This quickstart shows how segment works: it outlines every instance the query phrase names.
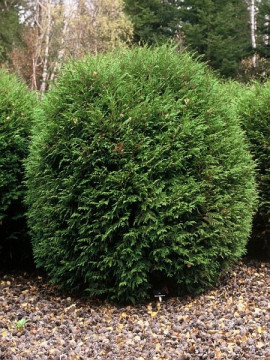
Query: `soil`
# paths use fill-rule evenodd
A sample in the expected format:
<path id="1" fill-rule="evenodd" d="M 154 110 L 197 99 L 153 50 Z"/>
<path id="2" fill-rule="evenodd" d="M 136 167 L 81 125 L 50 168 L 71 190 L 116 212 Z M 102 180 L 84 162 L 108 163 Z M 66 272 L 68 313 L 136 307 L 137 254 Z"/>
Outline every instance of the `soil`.
<path id="1" fill-rule="evenodd" d="M 129 360 L 194 359 L 241 360 L 270 359 L 270 263 L 266 262 L 245 260 L 238 263 L 219 287 L 196 297 L 173 298 L 160 302 L 154 299 L 150 302 L 134 306 L 121 307 L 104 301 L 86 300 L 61 294 L 56 287 L 49 285 L 43 277 L 37 274 L 23 273 L 0 273 L 0 360 L 67 360 L 80 359 Z"/>

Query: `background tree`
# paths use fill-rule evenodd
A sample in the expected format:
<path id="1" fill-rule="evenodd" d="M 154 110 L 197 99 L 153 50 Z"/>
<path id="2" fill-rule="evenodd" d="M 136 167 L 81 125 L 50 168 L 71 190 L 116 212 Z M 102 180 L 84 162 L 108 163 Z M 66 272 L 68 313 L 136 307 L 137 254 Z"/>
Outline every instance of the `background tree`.
<path id="1" fill-rule="evenodd" d="M 24 1 L 18 0 L 10 0 L 8 1 L 4 0 L 0 0 L 0 63 L 8 62 L 8 53 L 11 51 L 12 47 L 19 44 L 21 40 L 21 34 L 22 26 L 20 23 L 20 13 L 23 9 L 22 6 Z"/>
<path id="2" fill-rule="evenodd" d="M 171 38 L 176 39 L 183 47 L 196 52 L 213 68 L 217 70 L 225 77 L 233 77 L 245 81 L 255 77 L 266 78 L 270 72 L 269 23 L 270 5 L 269 0 L 109 0 L 16 0 L 6 1 L 0 0 L 0 63 L 11 59 L 12 69 L 29 82 L 32 88 L 44 92 L 57 73 L 63 62 L 75 58 L 80 58 L 86 55 L 109 51 L 132 41 L 135 44 L 154 44 L 164 42 Z M 21 15 L 26 3 L 29 9 L 27 14 L 30 18 Z"/>
<path id="3" fill-rule="evenodd" d="M 250 33 L 252 49 L 252 54 L 248 58 L 243 59 L 238 78 L 241 80 L 246 82 L 252 79 L 257 79 L 264 81 L 269 77 L 270 73 L 270 46 L 269 41 L 270 29 L 269 25 L 270 13 L 270 5 L 269 0 L 246 0 L 246 4 L 248 8 L 250 15 Z"/>
<path id="4" fill-rule="evenodd" d="M 134 43 L 141 44 L 147 43 L 150 44 L 159 43 L 165 41 L 169 38 L 177 39 L 185 47 L 200 54 L 203 60 L 226 77 L 236 77 L 242 60 L 247 58 L 253 54 L 251 40 L 251 24 L 250 1 L 240 0 L 170 0 L 166 1 L 158 0 L 134 0 L 125 0 L 126 7 L 125 8 L 126 12 L 130 17 L 134 26 Z M 254 21 L 256 20 L 254 12 Z"/>
<path id="5" fill-rule="evenodd" d="M 132 31 L 133 31 L 131 22 L 124 13 L 124 4 L 122 0 L 77 0 L 72 9 L 71 13 L 69 14 L 70 22 L 67 33 L 67 52 L 70 58 L 71 57 L 79 58 L 88 54 L 95 54 L 112 50 L 119 46 L 123 46 L 131 40 Z"/>
<path id="6" fill-rule="evenodd" d="M 33 89 L 43 92 L 47 90 L 50 82 L 54 79 L 59 68 L 65 62 L 70 59 L 79 58 L 87 54 L 95 54 L 101 52 L 109 51 L 118 46 L 124 46 L 131 36 L 132 32 L 132 25 L 123 11 L 123 4 L 122 0 L 105 0 L 101 1 L 95 0 L 78 0 L 70 2 L 66 2 L 62 0 L 36 0 L 32 3 L 31 14 L 31 21 L 28 22 L 23 37 L 25 46 L 14 48 L 12 52 L 12 58 L 13 68 L 22 76 L 26 79 Z"/>
<path id="7" fill-rule="evenodd" d="M 211 0 L 185 0 L 181 8 L 182 17 L 181 24 L 184 34 L 184 42 L 189 49 L 197 51 L 201 55 L 203 60 L 207 61 L 213 68 L 217 70 L 223 75 L 227 77 L 233 77 L 236 75 L 242 59 L 251 54 L 249 19 L 249 15 L 247 7 L 243 1 L 235 0 L 226 1 L 220 0 L 215 1 Z"/>
<path id="8" fill-rule="evenodd" d="M 134 33 L 133 42 L 142 44 L 146 43 L 150 44 L 164 42 L 169 38 L 173 38 L 179 32 L 180 16 L 180 6 L 182 2 L 178 0 L 163 1 L 159 0 L 125 0 L 125 10 L 131 19 L 134 27 Z"/>
<path id="9" fill-rule="evenodd" d="M 260 56 L 265 58 L 270 59 L 270 4 L 269 0 L 263 0 L 259 3 L 258 12 L 258 51 Z"/>
<path id="10" fill-rule="evenodd" d="M 25 23 L 24 31 L 22 35 L 23 45 L 18 47 L 14 47 L 11 54 L 12 64 L 17 73 L 28 82 L 32 89 L 37 90 L 45 91 L 53 68 L 53 62 L 57 52 L 59 50 L 59 46 L 64 20 L 63 22 L 64 6 L 62 0 L 36 0 L 31 3 L 29 20 Z"/>

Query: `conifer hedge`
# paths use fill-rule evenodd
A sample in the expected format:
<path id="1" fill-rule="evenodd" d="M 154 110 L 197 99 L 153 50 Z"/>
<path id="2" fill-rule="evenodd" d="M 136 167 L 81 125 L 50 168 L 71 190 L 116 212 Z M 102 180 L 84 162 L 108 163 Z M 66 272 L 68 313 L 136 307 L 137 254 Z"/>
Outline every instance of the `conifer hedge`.
<path id="1" fill-rule="evenodd" d="M 218 82 L 205 66 L 195 61 L 187 54 L 180 54 L 168 45 L 156 49 L 138 48 L 90 58 L 69 65 L 63 73 L 57 85 L 45 99 L 35 129 L 27 167 L 29 222 L 32 231 L 34 255 L 37 266 L 45 268 L 52 281 L 74 291 L 85 290 L 90 296 L 101 296 L 112 300 L 134 302 L 146 299 L 154 288 L 165 285 L 177 295 L 185 291 L 198 292 L 217 281 L 220 273 L 243 254 L 250 231 L 256 195 L 254 180 L 254 165 L 245 143 L 243 133 L 229 103 L 229 99 Z"/>
<path id="2" fill-rule="evenodd" d="M 256 179 L 258 185 L 259 197 L 259 207 L 253 222 L 253 229 L 250 244 L 251 251 L 255 253 L 264 251 L 264 255 L 270 256 L 270 81 L 264 84 L 259 83 L 255 83 L 245 91 L 241 92 L 240 100 L 238 102 L 238 109 L 243 129 L 246 131 L 250 144 L 251 151 L 256 161 L 257 166 Z"/>
<path id="3" fill-rule="evenodd" d="M 0 262 L 1 266 L 19 266 L 31 260 L 31 248 L 29 239 L 27 235 L 25 211 L 23 200 L 25 193 L 25 187 L 23 184 L 23 179 L 24 173 L 23 162 L 28 153 L 28 145 L 33 109 L 35 102 L 33 94 L 27 91 L 26 86 L 19 81 L 14 75 L 9 75 L 5 70 L 0 70 L 0 254 L 1 258 Z"/>

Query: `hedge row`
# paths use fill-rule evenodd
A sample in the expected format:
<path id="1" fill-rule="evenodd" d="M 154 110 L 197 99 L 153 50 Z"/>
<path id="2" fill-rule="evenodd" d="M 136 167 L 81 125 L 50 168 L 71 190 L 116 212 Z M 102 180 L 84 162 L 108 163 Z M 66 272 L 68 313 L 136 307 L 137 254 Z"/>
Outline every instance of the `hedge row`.
<path id="1" fill-rule="evenodd" d="M 256 83 L 244 91 L 241 91 L 237 104 L 237 108 L 240 118 L 242 127 L 246 131 L 250 144 L 250 150 L 256 160 L 257 169 L 256 174 L 256 181 L 258 185 L 259 197 L 259 207 L 253 222 L 253 230 L 251 240 L 249 245 L 253 253 L 254 252 L 263 250 L 266 256 L 270 257 L 270 80 L 266 84 Z"/>
<path id="2" fill-rule="evenodd" d="M 52 281 L 75 291 L 86 291 L 89 295 L 106 297 L 112 300 L 134 302 L 147 298 L 154 287 L 169 288 L 170 293 L 179 294 L 185 291 L 198 292 L 216 282 L 221 272 L 243 255 L 250 232 L 256 196 L 254 180 L 254 164 L 247 149 L 244 136 L 230 103 L 230 98 L 216 79 L 205 66 L 193 60 L 186 54 L 179 55 L 174 49 L 166 46 L 156 49 L 142 48 L 89 58 L 68 66 L 54 90 L 50 92 L 42 104 L 34 131 L 30 155 L 27 163 L 28 215 L 36 264 L 47 271 Z"/>
<path id="3" fill-rule="evenodd" d="M 252 238 L 258 248 L 260 241 L 269 250 L 269 142 L 270 84 L 256 84 L 247 89 L 233 83 L 222 84 L 206 67 L 185 54 L 178 54 L 170 45 L 154 49 L 141 48 L 88 58 L 67 66 L 54 89 L 36 106 L 35 97 L 13 76 L 0 71 L 0 254 L 3 264 L 16 264 L 31 258 L 31 249 L 26 227 L 25 204 L 36 266 L 45 269 L 53 282 L 66 289 L 121 302 L 134 302 L 147 299 L 154 288 L 165 289 L 178 296 L 185 292 L 199 292 L 216 282 L 225 270 L 245 253 L 259 189 L 259 209 L 254 218 Z M 30 128 L 32 132 L 29 152 Z"/>
<path id="4" fill-rule="evenodd" d="M 23 162 L 28 154 L 28 145 L 30 129 L 33 119 L 33 109 L 35 106 L 35 97 L 26 88 L 14 75 L 9 75 L 5 70 L 0 70 L 0 248 L 1 266 L 16 266 L 31 261 L 31 249 L 26 227 L 25 207 L 23 201 L 25 194 L 25 187 L 22 180 L 24 172 Z"/>

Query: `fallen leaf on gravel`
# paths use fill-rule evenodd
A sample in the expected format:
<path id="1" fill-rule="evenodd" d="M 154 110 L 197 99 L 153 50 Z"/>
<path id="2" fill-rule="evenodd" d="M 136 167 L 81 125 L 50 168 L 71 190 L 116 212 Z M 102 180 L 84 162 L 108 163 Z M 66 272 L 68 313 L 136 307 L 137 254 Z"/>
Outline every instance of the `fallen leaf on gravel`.
<path id="1" fill-rule="evenodd" d="M 76 307 L 76 304 L 74 304 L 70 305 L 70 306 L 65 308 L 64 311 L 65 312 L 71 312 L 75 311 Z"/>
<path id="2" fill-rule="evenodd" d="M 245 305 L 242 300 L 238 302 L 237 307 L 238 311 L 242 312 L 245 311 L 246 307 L 246 303 Z"/>
<path id="3" fill-rule="evenodd" d="M 193 297 L 171 298 L 167 301 L 130 306 L 120 308 L 107 302 L 92 300 L 83 300 L 78 297 L 69 297 L 61 295 L 56 288 L 47 284 L 43 278 L 26 274 L 14 276 L 10 274 L 4 275 L 0 278 L 0 358 L 7 360 L 19 359 L 36 360 L 53 359 L 57 360 L 118 359 L 133 360 L 204 359 L 228 360 L 237 359 L 269 359 L 270 347 L 269 314 L 270 304 L 270 263 L 263 266 L 258 262 L 246 261 L 235 266 L 234 270 L 217 290 Z M 24 332 L 14 332 L 13 319 L 29 318 L 30 324 Z M 264 284 L 257 283 L 264 280 Z"/>
<path id="4" fill-rule="evenodd" d="M 8 334 L 6 330 L 4 330 L 1 335 L 3 336 L 1 337 L 6 337 Z"/>
<path id="5" fill-rule="evenodd" d="M 111 320 L 111 316 L 106 314 L 105 313 L 104 317 L 103 317 L 106 322 L 110 322 Z"/>
<path id="6" fill-rule="evenodd" d="M 118 330 L 122 331 L 121 330 L 123 329 L 124 325 L 123 324 L 119 324 L 118 326 Z"/>

